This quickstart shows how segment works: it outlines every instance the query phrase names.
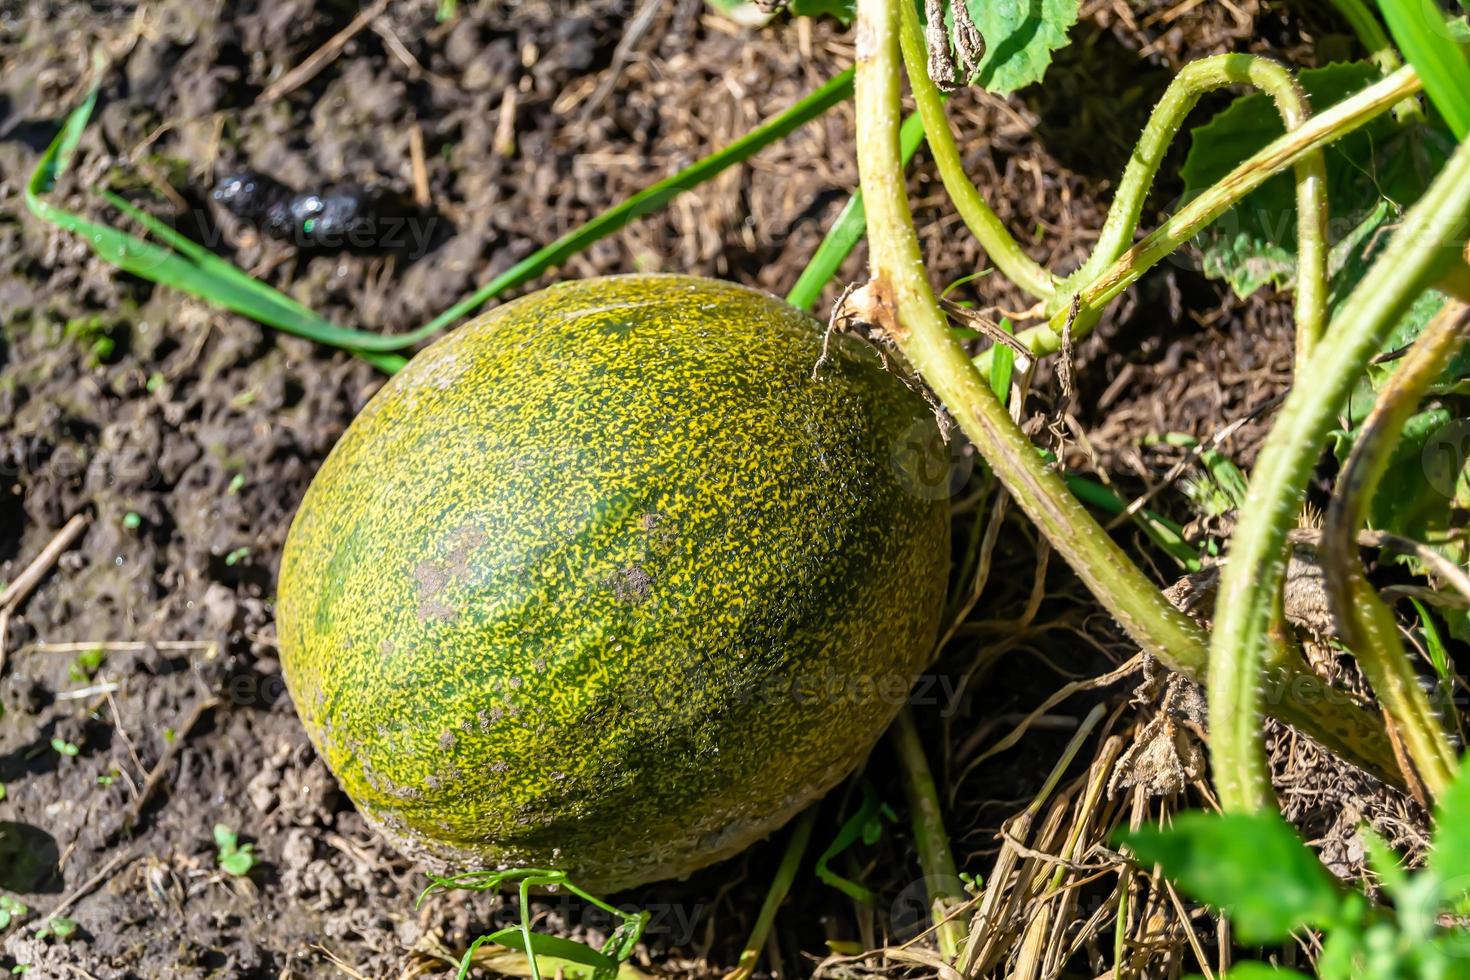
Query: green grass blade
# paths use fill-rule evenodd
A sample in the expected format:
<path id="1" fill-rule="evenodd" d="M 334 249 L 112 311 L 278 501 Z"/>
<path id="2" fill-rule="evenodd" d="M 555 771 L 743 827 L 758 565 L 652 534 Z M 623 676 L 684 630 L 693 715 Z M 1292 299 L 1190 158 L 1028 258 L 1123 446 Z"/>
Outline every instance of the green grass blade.
<path id="1" fill-rule="evenodd" d="M 104 191 L 103 196 L 118 209 L 136 221 L 168 247 L 178 252 L 208 273 L 233 282 L 243 289 L 259 295 L 263 300 L 283 305 L 317 321 L 331 325 L 327 321 L 293 298 L 243 271 L 232 263 L 223 259 L 151 214 L 142 210 L 110 191 Z"/>
<path id="2" fill-rule="evenodd" d="M 1453 35 L 1449 21 L 1433 0 L 1379 0 L 1379 5 L 1390 33 L 1398 47 L 1419 75 L 1430 100 L 1459 140 L 1470 138 L 1470 59 Z"/>
<path id="3" fill-rule="evenodd" d="M 788 303 L 800 309 L 810 311 L 820 297 L 823 289 L 837 274 L 840 267 L 866 233 L 866 215 L 860 190 L 853 194 L 786 297 Z M 909 116 L 902 125 L 900 132 L 902 159 L 906 166 L 923 140 L 924 132 L 921 119 L 916 113 Z"/>
<path id="4" fill-rule="evenodd" d="M 143 278 L 176 288 L 288 333 L 320 342 L 322 337 L 338 336 L 339 331 L 355 334 L 322 317 L 290 296 L 264 283 L 211 252 L 157 218 L 110 192 L 103 192 L 106 199 L 186 258 L 198 271 L 198 275 L 176 268 L 177 256 L 166 255 L 154 259 L 162 265 L 158 278 L 148 274 L 146 261 L 140 269 L 129 268 L 112 256 L 99 251 L 102 257 Z M 398 354 L 346 348 L 387 375 L 395 373 L 407 364 L 407 358 Z M 124 235 L 128 242 L 124 249 L 130 251 L 149 243 Z M 110 239 L 111 228 L 93 225 L 102 229 L 104 239 Z M 189 281 L 179 281 L 181 270 Z"/>
<path id="5" fill-rule="evenodd" d="M 96 87 L 70 115 L 32 174 L 25 191 L 26 206 L 40 219 L 83 237 L 98 255 L 127 272 L 156 283 L 178 289 L 278 329 L 327 345 L 349 350 L 390 374 L 407 362 L 396 353 L 430 338 L 499 294 L 534 279 L 637 218 L 660 209 L 674 197 L 705 182 L 820 115 L 851 95 L 853 72 L 849 68 L 777 116 L 722 149 L 625 200 L 529 256 L 428 323 L 404 335 L 383 335 L 339 326 L 210 252 L 158 219 L 110 193 L 107 199 L 168 246 L 164 247 L 73 214 L 44 200 L 70 162 L 97 101 Z"/>
<path id="6" fill-rule="evenodd" d="M 1003 405 L 1008 405 L 1014 371 L 1015 350 L 1005 344 L 997 344 L 992 360 L 989 381 L 992 389 Z M 1008 334 L 1014 334 L 1013 326 L 1009 318 L 1003 318 L 998 326 Z"/>
<path id="7" fill-rule="evenodd" d="M 437 333 L 505 291 L 524 284 L 634 220 L 659 209 L 679 194 L 700 185 L 734 164 L 741 162 L 850 97 L 852 90 L 853 69 L 848 69 L 769 121 L 714 154 L 624 200 L 577 229 L 527 257 L 419 329 L 404 336 L 415 342 Z"/>
<path id="8" fill-rule="evenodd" d="M 67 117 L 59 133 L 42 156 L 24 189 L 27 208 L 39 218 L 83 238 L 97 255 L 126 272 L 155 283 L 171 287 L 281 330 L 313 339 L 333 331 L 344 331 L 294 300 L 238 269 L 152 216 L 108 192 L 107 199 L 171 247 L 161 246 L 57 207 L 45 199 L 69 165 L 96 104 L 97 92 L 95 86 L 81 104 Z M 398 355 L 365 354 L 372 364 L 390 373 L 406 362 Z"/>

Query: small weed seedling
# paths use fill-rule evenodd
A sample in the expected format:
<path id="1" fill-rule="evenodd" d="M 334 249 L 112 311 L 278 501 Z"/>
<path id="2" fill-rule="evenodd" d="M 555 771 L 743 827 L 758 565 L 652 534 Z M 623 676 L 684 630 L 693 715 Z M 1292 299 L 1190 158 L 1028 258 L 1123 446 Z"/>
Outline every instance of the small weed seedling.
<path id="1" fill-rule="evenodd" d="M 253 845 L 248 843 L 240 844 L 236 832 L 226 825 L 221 823 L 214 826 L 213 835 L 218 849 L 217 862 L 220 868 L 230 875 L 237 877 L 246 877 L 259 861 L 253 851 Z"/>
<path id="2" fill-rule="evenodd" d="M 79 654 L 69 671 L 69 676 L 72 681 L 80 683 L 85 683 L 91 680 L 100 668 L 105 658 L 105 650 L 100 646 L 86 650 Z"/>
<path id="3" fill-rule="evenodd" d="M 0 931 L 8 929 L 15 920 L 28 914 L 30 909 L 24 904 L 15 898 L 8 896 L 0 896 Z"/>
<path id="4" fill-rule="evenodd" d="M 61 916 L 53 916 L 35 930 L 35 938 L 41 941 L 51 937 L 60 942 L 70 941 L 76 934 L 79 927 L 74 920 Z"/>
<path id="5" fill-rule="evenodd" d="M 50 740 L 50 744 L 53 750 L 63 757 L 76 757 L 79 753 L 79 748 L 76 744 L 59 737 L 54 737 Z"/>
<path id="6" fill-rule="evenodd" d="M 494 943 L 526 954 L 530 980 L 541 980 L 542 965 L 553 967 L 556 973 L 571 980 L 616 980 L 621 964 L 631 956 L 649 919 L 649 912 L 631 914 L 594 897 L 573 884 L 563 871 L 527 868 L 502 871 L 470 872 L 445 878 L 431 877 L 432 882 L 420 895 L 416 905 L 420 905 L 431 895 L 452 890 L 493 891 L 513 881 L 518 884 L 520 924 L 477 937 L 467 949 L 460 963 L 457 980 L 466 979 L 477 949 L 486 943 Z M 551 886 L 562 887 L 575 896 L 618 918 L 620 923 L 600 951 L 577 941 L 531 931 L 530 890 Z"/>
<path id="7" fill-rule="evenodd" d="M 1300 929 L 1319 929 L 1325 936 L 1316 965 L 1321 980 L 1389 980 L 1400 977 L 1453 978 L 1470 974 L 1470 931 L 1456 918 L 1470 892 L 1470 769 L 1463 768 L 1437 808 L 1434 835 L 1426 868 L 1410 875 L 1384 841 L 1366 827 L 1360 832 L 1373 870 L 1393 908 L 1372 904 L 1364 894 L 1340 886 L 1277 810 L 1217 815 L 1196 810 L 1179 815 L 1170 829 L 1145 828 L 1124 834 L 1123 840 L 1143 863 L 1156 863 L 1186 894 L 1227 912 L 1241 942 L 1251 946 L 1285 943 Z M 1301 973 L 1245 962 L 1230 969 L 1233 980 L 1262 977 L 1301 978 Z"/>

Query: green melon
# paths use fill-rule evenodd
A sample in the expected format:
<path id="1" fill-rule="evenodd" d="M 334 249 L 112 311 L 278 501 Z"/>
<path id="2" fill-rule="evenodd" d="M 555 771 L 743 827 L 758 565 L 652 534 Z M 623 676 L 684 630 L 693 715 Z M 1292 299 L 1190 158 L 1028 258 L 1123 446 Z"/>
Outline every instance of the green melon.
<path id="1" fill-rule="evenodd" d="M 586 886 L 610 890 L 685 873 L 736 852 L 779 826 L 852 770 L 897 711 L 934 640 L 949 560 L 947 502 L 912 464 L 935 439 L 931 410 L 859 340 L 837 335 L 814 381 L 824 337 L 820 324 L 776 299 L 739 286 L 683 276 L 625 276 L 566 283 L 504 305 L 435 343 L 386 384 L 348 429 L 315 478 L 289 532 L 279 579 L 278 632 L 286 680 L 307 733 L 361 813 L 404 853 L 438 872 L 519 866 L 558 867 Z"/>

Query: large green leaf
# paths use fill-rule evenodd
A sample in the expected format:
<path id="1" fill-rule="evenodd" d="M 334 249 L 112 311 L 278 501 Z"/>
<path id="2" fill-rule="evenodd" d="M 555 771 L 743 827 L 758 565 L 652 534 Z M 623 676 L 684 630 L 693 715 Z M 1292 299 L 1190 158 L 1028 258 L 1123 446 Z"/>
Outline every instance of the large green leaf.
<path id="1" fill-rule="evenodd" d="M 1224 976 L 1226 980 L 1306 980 L 1305 975 L 1293 970 L 1282 967 L 1275 967 L 1267 964 L 1248 961 L 1232 964 Z"/>
<path id="2" fill-rule="evenodd" d="M 1421 195 L 1456 143 L 1438 118 L 1428 121 L 1410 116 L 1403 121 L 1388 113 L 1324 149 L 1330 206 L 1329 233 L 1334 244 L 1334 293 L 1344 296 L 1366 268 L 1361 252 L 1377 246 L 1386 236 L 1379 233 Z M 1243 297 L 1266 284 L 1289 285 L 1294 279 L 1296 255 L 1296 216 L 1294 178 L 1288 172 L 1266 182 L 1197 238 L 1207 276 L 1224 279 Z M 1192 199 L 1284 131 L 1280 116 L 1267 95 L 1257 93 L 1240 97 L 1206 123 L 1192 130 L 1190 148 L 1181 172 L 1185 182 L 1184 200 Z M 1338 63 L 1299 72 L 1299 79 L 1317 112 L 1327 108 L 1377 79 L 1377 68 L 1366 62 Z"/>
<path id="3" fill-rule="evenodd" d="M 1446 12 L 1433 0 L 1379 0 L 1379 7 L 1396 44 L 1419 74 L 1428 97 L 1448 121 L 1453 132 L 1461 139 L 1470 138 L 1470 59 L 1457 41 L 1446 18 Z"/>
<path id="4" fill-rule="evenodd" d="M 1464 543 L 1451 534 L 1452 510 L 1470 508 L 1470 470 L 1466 467 L 1470 441 L 1470 423 L 1455 420 L 1447 410 L 1435 407 L 1409 418 L 1369 508 L 1369 526 L 1384 530 L 1439 548 L 1453 561 L 1464 562 L 1467 557 Z"/>
<path id="5" fill-rule="evenodd" d="M 1438 802 L 1435 813 L 1433 837 L 1428 862 L 1429 871 L 1437 877 L 1445 898 L 1453 902 L 1470 890 L 1470 767 L 1462 763 L 1456 778 Z"/>
<path id="6" fill-rule="evenodd" d="M 1470 420 L 1457 418 L 1444 408 L 1438 407 L 1417 413 L 1407 421 L 1369 506 L 1368 524 L 1372 529 L 1386 531 L 1426 545 L 1460 565 L 1470 559 L 1470 549 L 1460 532 L 1470 508 Z M 1454 636 L 1470 641 L 1470 617 L 1465 610 L 1447 607 L 1438 610 Z M 1428 573 L 1419 558 L 1385 550 L 1382 558 L 1402 564 L 1420 576 Z M 1341 437 L 1335 451 L 1339 459 L 1346 459 L 1356 433 L 1349 433 Z"/>
<path id="7" fill-rule="evenodd" d="M 1343 906 L 1343 896 L 1333 879 L 1289 824 L 1275 810 L 1253 814 L 1215 814 L 1192 810 L 1177 816 L 1172 827 L 1165 829 L 1146 827 L 1119 836 L 1144 862 L 1154 863 L 1189 896 L 1228 912 L 1242 942 L 1255 945 L 1285 941 L 1297 927 L 1335 924 Z"/>
<path id="8" fill-rule="evenodd" d="M 1053 52 L 1067 44 L 1067 33 L 1077 20 L 1079 12 L 1079 0 L 966 0 L 970 12 L 986 43 L 986 49 L 975 80 L 990 93 L 1006 94 L 1041 80 L 1052 59 Z"/>

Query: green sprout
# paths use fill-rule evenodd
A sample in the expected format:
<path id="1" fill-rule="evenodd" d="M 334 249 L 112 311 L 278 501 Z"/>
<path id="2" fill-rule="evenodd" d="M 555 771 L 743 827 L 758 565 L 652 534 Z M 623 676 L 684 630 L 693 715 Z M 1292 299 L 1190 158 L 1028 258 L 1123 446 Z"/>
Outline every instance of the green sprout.
<path id="1" fill-rule="evenodd" d="M 35 930 L 35 938 L 41 940 L 52 938 L 64 942 L 74 937 L 78 929 L 77 923 L 72 919 L 62 916 L 53 916 Z"/>
<path id="2" fill-rule="evenodd" d="M 101 666 L 105 658 L 105 649 L 98 645 L 79 654 L 69 671 L 69 678 L 76 682 L 86 682 L 91 680 Z"/>
<path id="3" fill-rule="evenodd" d="M 8 895 L 0 895 L 0 930 L 6 929 L 17 919 L 29 913 L 29 908 L 22 902 Z"/>
<path id="4" fill-rule="evenodd" d="M 213 826 L 213 835 L 218 849 L 217 862 L 220 868 L 233 877 L 246 877 L 259 861 L 253 851 L 253 845 L 248 843 L 240 844 L 236 833 L 227 824 L 219 823 Z"/>

